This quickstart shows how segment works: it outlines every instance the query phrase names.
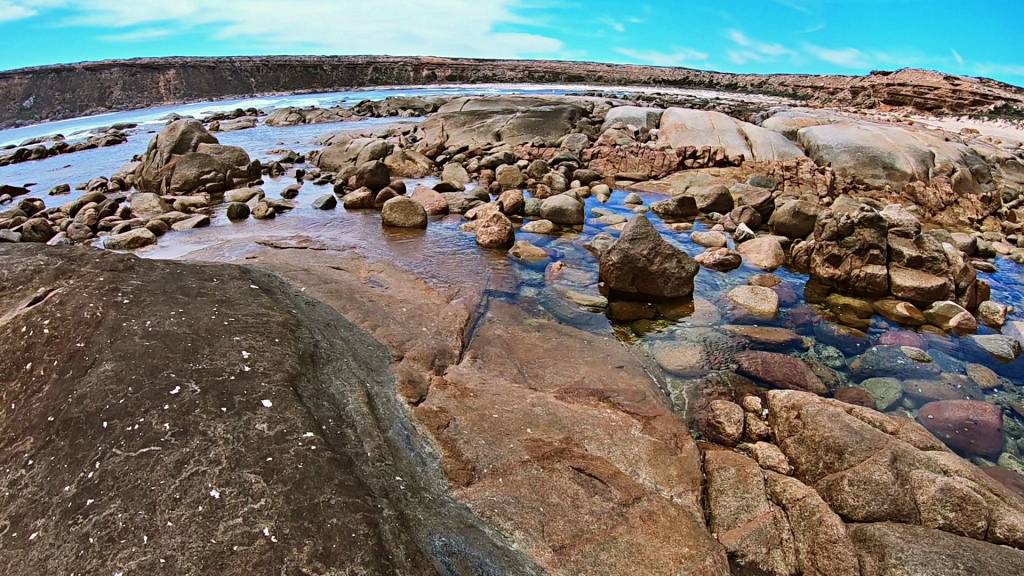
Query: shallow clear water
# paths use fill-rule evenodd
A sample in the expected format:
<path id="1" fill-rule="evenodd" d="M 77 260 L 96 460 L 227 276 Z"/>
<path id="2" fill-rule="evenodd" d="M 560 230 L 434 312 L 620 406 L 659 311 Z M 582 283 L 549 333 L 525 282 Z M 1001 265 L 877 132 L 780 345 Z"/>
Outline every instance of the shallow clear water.
<path id="1" fill-rule="evenodd" d="M 163 124 L 130 135 L 127 143 L 107 148 L 88 150 L 0 167 L 0 183 L 19 185 L 31 184 L 32 195 L 43 199 L 48 206 L 60 205 L 74 200 L 85 192 L 74 190 L 77 185 L 99 176 L 110 176 L 132 160 L 134 156 L 143 154 L 152 139 Z M 327 134 L 343 131 L 358 131 L 399 122 L 415 122 L 419 119 L 379 119 L 375 118 L 334 123 L 309 124 L 283 127 L 271 127 L 261 124 L 252 129 L 214 134 L 221 144 L 244 147 L 251 157 L 263 161 L 276 159 L 279 155 L 275 151 L 285 149 L 303 153 L 319 148 L 317 140 Z M 46 193 L 55 186 L 66 183 L 72 186 L 71 194 L 52 197 Z"/>
<path id="2" fill-rule="evenodd" d="M 872 346 L 896 333 L 915 332 L 906 338 L 925 350 L 944 375 L 964 375 L 966 363 L 983 364 L 1008 380 L 1006 385 L 986 397 L 1024 415 L 1024 399 L 1018 386 L 1024 384 L 1024 360 L 1002 363 L 964 337 L 928 334 L 896 326 L 876 315 L 864 334 L 853 333 L 827 319 L 817 307 L 807 304 L 803 296 L 807 277 L 783 268 L 774 272 L 779 279 L 780 313 L 770 321 L 751 317 L 731 305 L 725 293 L 763 271 L 745 265 L 727 274 L 701 268 L 695 283 L 695 306 L 676 321 L 643 321 L 613 327 L 602 312 L 578 305 L 579 295 L 597 296 L 597 260 L 584 246 L 599 232 L 619 236 L 614 227 L 593 222 L 595 207 L 631 218 L 632 211 L 621 203 L 626 193 L 618 189 L 606 205 L 591 197 L 586 201 L 588 222 L 581 231 L 553 237 L 519 232 L 516 240 L 527 240 L 549 251 L 551 259 L 538 262 L 521 262 L 500 251 L 481 250 L 471 234 L 459 231 L 460 215 L 434 219 L 426 231 L 383 229 L 376 211 L 314 210 L 309 204 L 320 195 L 331 193 L 331 187 L 304 183 L 295 210 L 268 221 L 229 222 L 218 209 L 211 227 L 163 236 L 156 247 L 140 252 L 148 257 L 175 258 L 229 239 L 292 242 L 301 236 L 337 249 L 350 249 L 398 264 L 431 281 L 445 285 L 487 283 L 489 296 L 516 303 L 533 313 L 597 333 L 616 336 L 641 353 L 651 353 L 663 346 L 682 345 L 700 347 L 708 370 L 728 369 L 734 353 L 747 348 L 771 349 L 732 335 L 726 325 L 754 325 L 786 328 L 804 337 L 804 342 L 772 350 L 817 360 L 832 367 L 841 385 L 857 385 L 849 364 Z M 145 148 L 158 125 L 130 137 L 128 144 L 0 168 L 0 182 L 16 183 L 37 182 L 34 191 L 51 203 L 65 203 L 76 195 L 48 199 L 44 193 L 55 184 L 83 182 L 100 175 L 109 175 Z M 360 130 L 395 119 L 376 119 L 360 121 L 275 128 L 262 125 L 254 129 L 216 134 L 222 143 L 241 146 L 254 158 L 273 160 L 276 150 L 289 149 L 304 153 L 315 148 L 319 137 L 343 129 Z M 1024 309 L 1024 267 L 1000 257 L 996 273 L 978 273 L 992 285 L 992 299 Z M 425 93 L 421 90 L 382 91 L 300 96 L 278 100 L 289 105 L 347 103 L 370 97 Z M 677 408 L 684 412 L 691 393 L 700 386 L 701 374 L 686 377 L 659 371 L 658 378 Z M 675 232 L 654 215 L 648 215 L 665 238 L 693 256 L 704 250 L 690 240 L 689 232 Z M 190 105 L 193 113 L 253 105 L 252 100 Z M 284 177 L 268 180 L 263 187 L 272 198 L 295 179 Z M 128 113 L 132 118 L 163 117 L 170 108 Z M 1010 438 L 1019 439 L 1024 431 L 1015 422 L 1007 421 Z M 557 275 L 548 265 L 558 260 L 568 267 Z M 899 378 L 907 376 L 895 365 L 889 375 Z M 707 229 L 709 223 L 698 220 L 693 230 Z M 659 198 L 644 194 L 646 204 Z M 430 93 L 470 93 L 434 90 Z M 98 121 L 86 118 L 78 126 Z M 0 140 L 11 135 L 0 132 Z"/>

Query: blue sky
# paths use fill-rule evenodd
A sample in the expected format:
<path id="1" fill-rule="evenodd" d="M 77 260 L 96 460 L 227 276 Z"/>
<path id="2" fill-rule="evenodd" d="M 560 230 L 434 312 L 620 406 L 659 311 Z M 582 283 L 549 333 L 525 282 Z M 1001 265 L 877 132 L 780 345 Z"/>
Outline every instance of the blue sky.
<path id="1" fill-rule="evenodd" d="M 739 72 L 864 73 L 870 70 L 920 67 L 960 74 L 986 76 L 1024 86 L 1024 0 L 953 1 L 941 0 L 760 0 L 699 1 L 641 0 L 626 2 L 607 0 L 362 0 L 0 0 L 0 69 L 63 62 L 139 56 L 271 54 L 375 54 L 545 58 L 682 66 Z"/>

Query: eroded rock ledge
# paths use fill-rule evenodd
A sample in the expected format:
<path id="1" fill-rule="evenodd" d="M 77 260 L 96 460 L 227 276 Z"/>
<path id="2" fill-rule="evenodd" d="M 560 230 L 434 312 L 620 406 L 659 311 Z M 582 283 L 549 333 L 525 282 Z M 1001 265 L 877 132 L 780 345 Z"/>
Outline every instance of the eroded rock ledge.
<path id="1" fill-rule="evenodd" d="M 297 260 L 288 246 L 222 245 L 192 257 L 242 259 L 284 277 L 237 266 L 145 261 L 84 248 L 0 246 L 0 370 L 5 382 L 0 433 L 0 505 L 5 510 L 0 561 L 10 573 L 98 572 L 124 565 L 144 568 L 168 558 L 177 572 L 240 574 L 287 567 L 383 574 L 847 574 L 1004 575 L 1024 570 L 1024 500 L 961 458 L 915 422 L 803 392 L 734 387 L 702 392 L 710 401 L 699 429 L 709 441 L 698 444 L 668 406 L 640 359 L 615 340 L 534 317 L 504 302 L 481 306 L 482 286 L 435 287 L 393 266 L 320 245 Z"/>

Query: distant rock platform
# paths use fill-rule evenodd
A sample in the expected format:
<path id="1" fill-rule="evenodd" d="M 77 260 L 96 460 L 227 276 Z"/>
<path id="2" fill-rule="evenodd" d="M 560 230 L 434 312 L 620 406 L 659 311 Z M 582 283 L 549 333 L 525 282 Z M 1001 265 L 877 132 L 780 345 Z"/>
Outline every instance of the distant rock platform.
<path id="1" fill-rule="evenodd" d="M 0 128 L 156 105 L 273 93 L 329 91 L 371 86 L 471 83 L 570 83 L 720 90 L 792 97 L 813 105 L 879 109 L 906 108 L 918 111 L 952 114 L 1023 114 L 1024 89 L 988 79 L 956 76 L 911 68 L 862 76 L 772 74 L 734 74 L 683 68 L 608 64 L 588 62 L 385 56 L 271 56 L 263 57 L 152 58 L 90 62 L 39 67 L 0 72 Z"/>

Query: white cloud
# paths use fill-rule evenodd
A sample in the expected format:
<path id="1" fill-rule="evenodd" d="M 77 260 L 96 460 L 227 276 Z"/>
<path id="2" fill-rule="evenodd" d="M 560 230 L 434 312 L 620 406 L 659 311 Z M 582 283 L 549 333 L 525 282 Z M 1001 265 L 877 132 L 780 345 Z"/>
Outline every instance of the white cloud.
<path id="1" fill-rule="evenodd" d="M 959 66 L 963 66 L 965 62 L 961 54 L 955 49 L 951 49 L 951 53 L 955 61 Z"/>
<path id="2" fill-rule="evenodd" d="M 866 68 L 870 67 L 870 63 L 866 55 L 861 51 L 855 48 L 828 48 L 812 44 L 805 44 L 804 48 L 809 54 L 818 59 L 832 64 L 838 66 L 848 68 Z"/>
<path id="3" fill-rule="evenodd" d="M 0 0 L 0 22 L 14 21 L 32 17 L 38 13 L 33 2 L 29 2 L 12 0 Z"/>
<path id="4" fill-rule="evenodd" d="M 740 30 L 727 30 L 727 37 L 738 47 L 727 52 L 729 59 L 737 64 L 744 64 L 748 62 L 773 62 L 785 57 L 796 57 L 796 52 L 779 43 L 763 42 L 750 37 Z"/>
<path id="5" fill-rule="evenodd" d="M 799 12 L 806 14 L 810 14 L 811 10 L 801 2 L 794 0 L 773 0 L 775 3 Z"/>
<path id="6" fill-rule="evenodd" d="M 1024 77 L 1024 65 L 992 63 L 979 63 L 973 66 L 973 70 L 977 74 L 985 76 L 992 75 L 999 75 Z"/>
<path id="7" fill-rule="evenodd" d="M 167 29 L 155 28 L 140 28 L 140 29 L 119 33 L 103 35 L 98 37 L 99 39 L 112 42 L 137 42 L 148 41 L 167 37 L 171 35 L 171 31 Z"/>
<path id="8" fill-rule="evenodd" d="M 601 24 L 609 28 L 614 32 L 621 34 L 626 32 L 626 27 L 623 21 L 610 17 L 602 17 L 597 21 Z"/>
<path id="9" fill-rule="evenodd" d="M 688 48 L 679 48 L 668 51 L 640 50 L 625 48 L 615 48 L 614 51 L 638 63 L 655 65 L 656 66 L 679 66 L 687 63 L 702 62 L 707 60 L 709 56 L 707 53 Z"/>
<path id="10" fill-rule="evenodd" d="M 0 22 L 14 21 L 29 18 L 37 15 L 43 9 L 59 6 L 64 4 L 65 0 L 0 0 Z"/>
<path id="11" fill-rule="evenodd" d="M 61 2 L 71 13 L 60 21 L 66 25 L 84 25 L 101 27 L 111 32 L 106 39 L 127 41 L 152 39 L 159 28 L 169 35 L 201 28 L 210 31 L 214 39 L 239 42 L 252 52 L 272 50 L 313 53 L 432 55 L 460 55 L 486 57 L 511 57 L 558 54 L 564 47 L 560 40 L 539 34 L 502 30 L 504 25 L 529 23 L 521 12 L 532 7 L 522 0 L 423 0 L 416 2 L 400 0 L 309 0 L 286 2 L 270 0 L 31 0 L 52 4 Z"/>

